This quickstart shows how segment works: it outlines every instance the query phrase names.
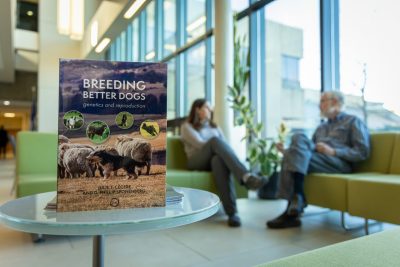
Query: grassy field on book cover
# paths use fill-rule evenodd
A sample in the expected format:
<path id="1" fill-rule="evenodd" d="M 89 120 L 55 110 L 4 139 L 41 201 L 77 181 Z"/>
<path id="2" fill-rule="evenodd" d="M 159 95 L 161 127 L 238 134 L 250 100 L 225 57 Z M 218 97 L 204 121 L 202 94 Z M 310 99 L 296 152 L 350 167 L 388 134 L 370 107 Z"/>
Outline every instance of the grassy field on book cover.
<path id="1" fill-rule="evenodd" d="M 165 206 L 166 144 L 166 94 L 167 72 L 166 65 L 158 63 L 140 63 L 74 60 L 61 60 L 60 65 L 60 97 L 59 120 L 57 211 L 73 211 L 141 207 Z"/>

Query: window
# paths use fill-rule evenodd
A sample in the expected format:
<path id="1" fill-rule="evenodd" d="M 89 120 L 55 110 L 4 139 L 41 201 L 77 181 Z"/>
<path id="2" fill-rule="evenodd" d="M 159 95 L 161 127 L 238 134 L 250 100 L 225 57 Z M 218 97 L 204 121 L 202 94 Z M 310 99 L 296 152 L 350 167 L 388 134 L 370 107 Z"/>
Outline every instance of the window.
<path id="1" fill-rule="evenodd" d="M 205 0 L 190 0 L 192 1 L 187 1 L 187 24 L 186 28 L 187 36 L 187 42 L 189 42 L 206 32 L 206 9 Z"/>
<path id="2" fill-rule="evenodd" d="M 191 105 L 194 100 L 200 98 L 205 98 L 205 46 L 204 42 L 203 42 L 188 50 L 186 58 L 187 74 L 187 84 L 185 87 L 187 97 L 185 114 L 188 114 Z"/>
<path id="3" fill-rule="evenodd" d="M 139 21 L 138 17 L 133 20 L 131 26 L 132 24 L 132 60 L 134 61 L 138 61 L 139 59 Z"/>
<path id="4" fill-rule="evenodd" d="M 400 61 L 400 39 L 397 34 L 400 21 L 398 14 L 399 4 L 395 1 L 369 1 L 353 0 L 351 1 L 340 1 L 339 8 L 339 23 L 340 85 L 341 91 L 345 94 L 346 108 L 347 112 L 354 114 L 363 119 L 369 128 L 375 130 L 400 130 L 400 106 L 397 98 L 393 97 L 398 87 L 398 65 Z"/>
<path id="5" fill-rule="evenodd" d="M 126 61 L 127 59 L 127 48 L 126 41 L 127 43 L 126 35 L 126 31 L 123 31 L 120 36 L 121 40 L 121 55 L 120 60 L 122 61 Z"/>
<path id="6" fill-rule="evenodd" d="M 283 88 L 292 89 L 300 89 L 299 74 L 299 58 L 297 58 L 292 56 L 282 55 L 282 68 L 281 72 L 282 78 L 282 86 Z"/>
<path id="7" fill-rule="evenodd" d="M 167 119 L 172 119 L 176 117 L 176 104 L 175 106 L 176 100 L 176 80 L 175 69 L 176 71 L 175 64 L 175 59 L 171 59 L 173 60 L 168 61 L 168 68 L 167 95 L 168 93 L 167 102 Z"/>
<path id="8" fill-rule="evenodd" d="M 155 2 L 153 1 L 151 2 L 150 2 L 146 8 L 146 49 L 145 60 L 148 61 L 154 61 L 155 57 Z"/>
<path id="9" fill-rule="evenodd" d="M 176 50 L 176 0 L 164 0 L 164 45 L 163 49 L 164 53 L 164 57 L 167 56 Z"/>
<path id="10" fill-rule="evenodd" d="M 232 8 L 233 12 L 235 12 L 237 13 L 247 8 L 248 8 L 249 4 L 249 0 L 232 0 L 231 3 Z"/>
<path id="11" fill-rule="evenodd" d="M 319 102 L 321 86 L 320 53 L 319 8 L 319 0 L 280 0 L 271 2 L 265 7 L 266 55 L 266 98 L 263 109 L 266 113 L 267 137 L 275 137 L 277 128 L 282 121 L 291 129 L 296 130 L 300 129 L 310 134 L 319 123 Z"/>

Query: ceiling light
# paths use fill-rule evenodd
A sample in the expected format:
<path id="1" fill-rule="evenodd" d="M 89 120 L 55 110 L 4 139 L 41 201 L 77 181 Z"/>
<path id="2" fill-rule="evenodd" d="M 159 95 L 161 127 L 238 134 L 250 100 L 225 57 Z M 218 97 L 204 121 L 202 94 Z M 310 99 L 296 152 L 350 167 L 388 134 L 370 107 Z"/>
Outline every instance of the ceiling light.
<path id="1" fill-rule="evenodd" d="M 96 54 L 97 53 L 101 53 L 107 46 L 110 42 L 110 38 L 104 38 L 95 49 Z"/>
<path id="2" fill-rule="evenodd" d="M 10 101 L 6 101 L 8 100 L 4 101 L 3 100 L 3 104 L 6 106 L 10 105 Z"/>
<path id="3" fill-rule="evenodd" d="M 155 56 L 155 51 L 152 51 L 148 53 L 145 57 L 146 60 L 150 60 L 154 58 Z"/>
<path id="4" fill-rule="evenodd" d="M 98 41 L 98 22 L 96 21 L 94 21 L 91 26 L 91 46 L 94 47 L 97 45 Z"/>
<path id="5" fill-rule="evenodd" d="M 190 32 L 194 31 L 194 30 L 203 25 L 206 21 L 206 16 L 201 16 L 186 27 L 187 31 Z"/>
<path id="6" fill-rule="evenodd" d="M 26 15 L 27 13 L 27 16 L 33 16 L 34 12 L 33 14 L 33 11 L 29 11 L 31 10 L 27 11 Z"/>
<path id="7" fill-rule="evenodd" d="M 4 113 L 4 117 L 9 118 L 14 118 L 15 117 L 15 113 Z"/>
<path id="8" fill-rule="evenodd" d="M 71 9 L 70 3 L 71 5 L 70 0 L 58 0 L 57 11 L 57 24 L 58 32 L 61 34 L 65 35 L 69 35 L 70 33 L 70 7 Z"/>
<path id="9" fill-rule="evenodd" d="M 71 39 L 76 40 L 82 40 L 83 36 L 84 28 L 84 0 L 58 0 L 57 17 L 57 25 L 59 33 L 65 35 L 69 35 Z"/>
<path id="10" fill-rule="evenodd" d="M 135 14 L 146 1 L 147 0 L 135 0 L 133 4 L 131 6 L 126 12 L 124 15 L 125 20 L 126 19 L 129 19 L 133 17 Z"/>

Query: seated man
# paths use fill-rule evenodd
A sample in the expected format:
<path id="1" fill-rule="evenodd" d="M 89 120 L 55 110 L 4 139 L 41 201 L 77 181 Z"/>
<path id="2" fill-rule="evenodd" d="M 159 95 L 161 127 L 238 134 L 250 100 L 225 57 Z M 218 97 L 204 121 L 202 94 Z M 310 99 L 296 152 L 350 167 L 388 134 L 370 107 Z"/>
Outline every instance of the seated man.
<path id="1" fill-rule="evenodd" d="M 277 144 L 277 148 L 284 154 L 281 169 L 280 182 L 278 192 L 278 197 L 289 200 L 286 211 L 275 219 L 267 222 L 268 228 L 280 228 L 297 227 L 301 225 L 300 216 L 307 204 L 304 192 L 304 179 L 305 175 L 312 172 L 335 173 L 348 173 L 352 171 L 352 163 L 364 160 L 369 156 L 370 147 L 368 130 L 362 121 L 356 117 L 342 112 L 344 101 L 343 95 L 337 91 L 329 91 L 322 94 L 319 107 L 322 116 L 328 119 L 319 126 L 313 135 L 312 140 L 308 139 L 304 134 L 297 134 L 293 135 L 289 149 L 284 149 L 283 144 Z"/>

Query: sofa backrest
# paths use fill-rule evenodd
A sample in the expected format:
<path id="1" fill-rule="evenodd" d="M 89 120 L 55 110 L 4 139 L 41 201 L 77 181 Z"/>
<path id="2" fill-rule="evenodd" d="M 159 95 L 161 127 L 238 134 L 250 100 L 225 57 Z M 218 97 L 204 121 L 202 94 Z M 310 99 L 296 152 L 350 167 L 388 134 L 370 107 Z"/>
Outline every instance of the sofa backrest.
<path id="1" fill-rule="evenodd" d="M 395 144 L 395 141 L 397 134 L 393 132 L 385 132 L 381 133 L 371 133 L 371 150 L 370 157 L 366 160 L 362 162 L 355 165 L 355 172 L 370 172 L 389 173 L 390 166 L 392 160 L 393 148 Z"/>
<path id="2" fill-rule="evenodd" d="M 399 132 L 396 136 L 395 144 L 393 148 L 392 159 L 391 161 L 389 173 L 394 174 L 400 174 L 400 134 Z"/>
<path id="3" fill-rule="evenodd" d="M 24 131 L 17 134 L 17 147 L 16 160 L 17 164 L 16 169 L 17 174 L 54 174 L 55 177 L 57 173 L 57 134 L 53 133 L 32 132 Z"/>
<path id="4" fill-rule="evenodd" d="M 167 139 L 167 169 L 187 169 L 187 159 L 181 139 L 179 136 L 168 136 Z"/>

